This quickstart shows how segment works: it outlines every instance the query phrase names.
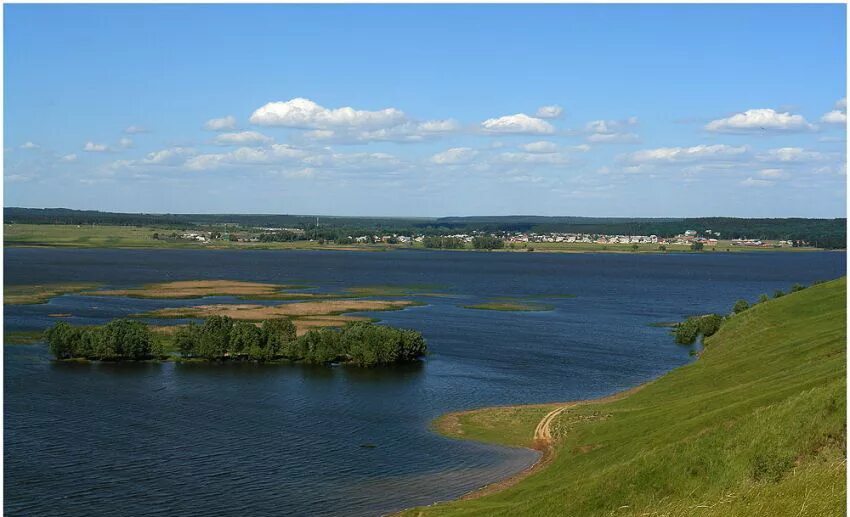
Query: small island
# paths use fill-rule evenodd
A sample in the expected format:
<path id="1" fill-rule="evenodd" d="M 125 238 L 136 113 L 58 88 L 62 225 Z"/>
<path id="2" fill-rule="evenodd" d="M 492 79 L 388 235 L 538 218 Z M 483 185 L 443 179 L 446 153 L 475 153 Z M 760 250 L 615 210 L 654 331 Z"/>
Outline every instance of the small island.
<path id="1" fill-rule="evenodd" d="M 324 328 L 308 330 L 305 334 L 297 337 L 295 324 L 288 318 L 269 319 L 258 324 L 234 320 L 226 316 L 211 316 L 199 324 L 194 323 L 181 327 L 171 336 L 154 333 L 146 323 L 129 319 L 118 319 L 101 326 L 75 327 L 63 322 L 58 323 L 46 331 L 45 336 L 50 351 L 57 360 L 138 361 L 152 360 L 209 361 L 295 362 L 314 365 L 347 364 L 360 367 L 370 367 L 415 361 L 427 355 L 427 344 L 419 331 L 377 325 L 367 322 L 351 322 L 339 329 Z"/>

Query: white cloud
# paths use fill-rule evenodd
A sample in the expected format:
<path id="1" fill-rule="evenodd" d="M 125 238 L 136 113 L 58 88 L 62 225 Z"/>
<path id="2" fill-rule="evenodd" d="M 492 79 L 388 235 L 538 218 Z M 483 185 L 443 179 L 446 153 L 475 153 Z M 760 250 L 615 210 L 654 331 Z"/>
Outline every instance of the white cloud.
<path id="1" fill-rule="evenodd" d="M 330 129 L 317 129 L 305 132 L 303 136 L 310 140 L 316 140 L 344 144 L 359 144 L 377 141 L 411 143 L 423 141 L 459 130 L 460 126 L 454 119 L 425 121 L 420 123 L 407 121 L 395 126 L 377 129 L 356 129 L 352 128 Z"/>
<path id="2" fill-rule="evenodd" d="M 821 121 L 825 123 L 834 124 L 847 124 L 847 113 L 838 110 L 834 110 L 825 114 L 821 117 Z"/>
<path id="3" fill-rule="evenodd" d="M 124 129 L 124 133 L 129 134 L 136 134 L 145 133 L 149 131 L 149 130 L 141 126 L 135 125 L 131 125 Z"/>
<path id="4" fill-rule="evenodd" d="M 181 165 L 187 156 L 193 156 L 196 152 L 194 149 L 185 147 L 175 147 L 149 153 L 141 162 L 129 162 L 135 164 L 165 166 L 172 166 Z"/>
<path id="5" fill-rule="evenodd" d="M 249 120 L 253 124 L 269 126 L 278 126 L 309 129 L 353 128 L 368 129 L 375 129 L 396 126 L 406 121 L 406 117 L 403 112 L 394 108 L 390 108 L 374 111 L 359 110 L 349 107 L 330 109 L 324 107 L 306 98 L 295 98 L 288 101 L 270 102 L 254 111 Z"/>
<path id="6" fill-rule="evenodd" d="M 123 148 L 129 148 L 133 146 L 133 140 L 125 137 L 126 138 L 121 138 L 119 141 L 119 146 Z"/>
<path id="7" fill-rule="evenodd" d="M 214 118 L 207 121 L 204 125 L 204 129 L 211 131 L 221 131 L 232 130 L 236 128 L 236 121 L 235 117 L 231 116 L 227 116 L 220 118 Z"/>
<path id="8" fill-rule="evenodd" d="M 89 141 L 84 145 L 83 150 L 87 152 L 104 152 L 108 151 L 108 146 L 105 144 L 96 143 Z"/>
<path id="9" fill-rule="evenodd" d="M 751 177 L 749 177 L 739 183 L 743 186 L 750 187 L 769 187 L 775 184 L 771 181 L 762 179 L 758 179 Z"/>
<path id="10" fill-rule="evenodd" d="M 846 125 L 847 121 L 847 105 L 846 98 L 843 98 L 835 103 L 835 109 L 825 114 L 821 118 L 821 122 L 832 124 L 841 124 Z"/>
<path id="11" fill-rule="evenodd" d="M 241 131 L 243 132 L 223 133 L 216 136 L 213 142 L 218 145 L 265 145 L 272 142 L 273 138 L 267 136 L 255 131 Z"/>
<path id="12" fill-rule="evenodd" d="M 227 153 L 203 154 L 195 156 L 186 161 L 185 166 L 190 170 L 213 170 L 224 166 L 247 165 L 257 165 L 283 163 L 300 160 L 308 156 L 305 151 L 283 144 L 274 144 L 268 147 L 260 148 L 243 147 Z"/>
<path id="13" fill-rule="evenodd" d="M 460 147 L 458 148 L 452 148 L 434 155 L 430 159 L 431 162 L 439 165 L 453 165 L 467 163 L 478 155 L 478 151 L 467 147 Z"/>
<path id="14" fill-rule="evenodd" d="M 758 155 L 757 159 L 761 161 L 794 162 L 806 162 L 822 160 L 828 158 L 825 154 L 815 151 L 809 151 L 799 147 L 785 147 L 783 148 L 772 149 Z"/>
<path id="15" fill-rule="evenodd" d="M 730 117 L 711 121 L 705 127 L 706 131 L 726 133 L 738 133 L 771 131 L 786 132 L 815 130 L 815 126 L 806 121 L 803 116 L 785 112 L 781 113 L 769 108 L 767 109 L 751 109 L 744 112 L 735 114 Z"/>
<path id="16" fill-rule="evenodd" d="M 77 155 L 73 153 L 62 156 L 60 160 L 63 162 L 73 162 L 77 160 Z"/>
<path id="17" fill-rule="evenodd" d="M 560 165 L 568 163 L 569 159 L 565 154 L 556 152 L 554 153 L 524 153 L 506 152 L 498 155 L 497 160 L 499 162 L 511 164 L 538 165 Z"/>
<path id="18" fill-rule="evenodd" d="M 763 178 L 774 179 L 778 179 L 787 177 L 787 173 L 784 170 L 776 168 L 771 168 L 767 169 L 762 169 L 757 174 Z"/>
<path id="19" fill-rule="evenodd" d="M 486 120 L 480 125 L 485 132 L 494 133 L 525 134 L 552 134 L 556 129 L 549 123 L 539 118 L 531 117 L 525 114 L 520 113 Z"/>
<path id="20" fill-rule="evenodd" d="M 587 123 L 585 127 L 585 132 L 588 133 L 587 140 L 592 143 L 635 143 L 640 141 L 639 136 L 628 129 L 637 125 L 638 121 L 637 117 L 631 117 L 624 120 L 597 120 Z"/>
<path id="21" fill-rule="evenodd" d="M 636 143 L 640 141 L 640 139 L 638 135 L 634 133 L 596 133 L 588 136 L 587 141 L 594 143 Z"/>
<path id="22" fill-rule="evenodd" d="M 548 106 L 542 106 L 537 110 L 536 115 L 538 118 L 547 119 L 552 119 L 560 117 L 563 113 L 563 107 L 556 105 L 550 105 Z"/>
<path id="23" fill-rule="evenodd" d="M 379 171 L 396 170 L 402 167 L 403 163 L 396 157 L 390 154 L 378 152 L 368 153 L 330 153 L 309 155 L 302 161 L 312 167 L 319 167 L 331 170 L 342 170 L 365 171 L 374 172 Z"/>
<path id="24" fill-rule="evenodd" d="M 559 147 L 555 143 L 547 141 L 539 141 L 521 145 L 520 147 L 527 152 L 532 153 L 553 153 L 557 151 Z"/>
<path id="25" fill-rule="evenodd" d="M 423 132 L 430 133 L 444 133 L 456 131 L 460 129 L 460 125 L 455 119 L 446 119 L 442 120 L 432 120 L 423 122 L 418 125 L 418 129 Z"/>
<path id="26" fill-rule="evenodd" d="M 723 144 L 699 145 L 691 147 L 671 147 L 642 150 L 627 155 L 627 160 L 634 163 L 673 163 L 690 162 L 704 160 L 726 160 L 739 158 L 748 152 L 748 146 L 731 146 Z"/>
<path id="27" fill-rule="evenodd" d="M 36 144 L 30 141 L 26 142 L 19 147 L 22 149 L 35 149 L 40 147 Z"/>

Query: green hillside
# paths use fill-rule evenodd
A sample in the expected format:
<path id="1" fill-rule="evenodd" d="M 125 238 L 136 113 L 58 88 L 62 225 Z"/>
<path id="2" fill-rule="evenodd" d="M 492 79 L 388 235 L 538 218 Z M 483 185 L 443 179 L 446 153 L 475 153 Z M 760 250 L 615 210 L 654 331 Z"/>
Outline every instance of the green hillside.
<path id="1" fill-rule="evenodd" d="M 580 404 L 563 412 L 554 422 L 554 456 L 550 464 L 512 487 L 493 495 L 410 510 L 406 515 L 570 515 L 829 516 L 844 515 L 846 495 L 846 391 L 846 277 L 757 305 L 727 320 L 718 333 L 708 339 L 701 359 L 674 371 L 630 395 L 612 402 Z M 530 407 L 507 411 L 503 408 L 487 409 L 456 416 L 450 432 L 460 437 L 518 445 L 517 436 L 526 436 L 528 447 L 536 425 L 548 408 Z"/>

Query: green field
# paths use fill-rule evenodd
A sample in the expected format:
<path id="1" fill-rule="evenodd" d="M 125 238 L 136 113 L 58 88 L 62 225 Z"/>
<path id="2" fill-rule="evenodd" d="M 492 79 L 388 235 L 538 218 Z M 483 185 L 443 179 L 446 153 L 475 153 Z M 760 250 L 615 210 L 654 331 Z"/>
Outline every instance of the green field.
<path id="1" fill-rule="evenodd" d="M 153 233 L 168 235 L 176 230 L 171 229 L 148 227 L 98 225 L 5 224 L 4 229 L 4 246 L 35 246 L 97 248 L 156 248 L 225 249 L 344 249 L 368 251 L 383 251 L 391 246 L 381 244 L 340 246 L 329 244 L 324 245 L 314 241 L 274 242 L 231 242 L 224 240 L 217 240 L 212 243 L 204 244 L 187 240 L 179 241 L 153 239 Z"/>
<path id="2" fill-rule="evenodd" d="M 579 516 L 590 515 L 831 516 L 844 514 L 846 497 L 846 325 L 846 277 L 759 304 L 727 320 L 715 335 L 707 339 L 701 358 L 658 379 L 638 391 L 614 401 L 579 404 L 564 411 L 553 421 L 554 452 L 550 464 L 511 487 L 492 495 L 409 510 L 405 515 L 500 515 Z M 441 417 L 434 426 L 446 435 L 514 446 L 529 446 L 537 424 L 548 406 L 506 407 Z"/>
<path id="3" fill-rule="evenodd" d="M 329 250 L 382 251 L 397 249 L 426 249 L 421 243 L 392 245 L 384 243 L 340 245 L 303 240 L 290 242 L 231 242 L 224 240 L 216 240 L 207 244 L 186 240 L 163 240 L 153 239 L 153 234 L 168 235 L 178 230 L 168 228 L 104 225 L 20 224 L 5 224 L 4 229 L 4 246 L 38 246 L 94 248 L 164 248 L 219 249 L 306 249 Z M 663 253 L 658 244 L 639 244 L 635 250 L 630 244 L 561 243 L 537 243 L 519 244 L 492 251 L 501 252 L 548 252 L 571 253 L 603 252 L 610 253 Z M 719 252 L 761 252 L 776 251 L 791 252 L 812 251 L 818 248 L 750 248 L 731 246 L 730 241 L 722 241 L 713 248 L 707 247 L 702 253 Z M 693 252 L 686 246 L 667 245 L 667 252 Z M 471 245 L 464 249 L 447 251 L 472 251 Z"/>

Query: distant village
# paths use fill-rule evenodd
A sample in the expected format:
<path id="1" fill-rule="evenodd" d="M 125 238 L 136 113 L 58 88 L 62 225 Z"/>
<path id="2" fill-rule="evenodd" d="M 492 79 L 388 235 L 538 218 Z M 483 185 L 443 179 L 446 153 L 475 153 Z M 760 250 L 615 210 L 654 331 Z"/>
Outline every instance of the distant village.
<path id="1" fill-rule="evenodd" d="M 513 247 L 535 243 L 577 243 L 602 245 L 623 244 L 650 244 L 668 246 L 690 246 L 699 245 L 710 248 L 720 243 L 721 233 L 707 229 L 703 231 L 688 230 L 681 234 L 671 237 L 660 237 L 656 235 L 620 235 L 550 232 L 545 233 L 525 232 L 481 232 L 446 234 L 439 236 L 471 244 L 478 238 L 485 236 L 503 241 L 505 245 Z M 317 240 L 307 238 L 305 230 L 300 228 L 262 228 L 259 227 L 228 232 L 224 231 L 197 231 L 172 234 L 171 238 L 207 243 L 217 240 L 226 240 L 234 242 L 261 242 L 295 240 Z M 332 241 L 338 244 L 371 244 L 376 243 L 410 245 L 426 242 L 426 234 L 405 235 L 394 233 L 392 234 L 371 234 L 351 235 Z M 723 242 L 724 245 L 744 247 L 782 247 L 807 246 L 806 242 L 786 240 L 763 241 L 759 239 L 741 239 L 737 238 Z"/>

